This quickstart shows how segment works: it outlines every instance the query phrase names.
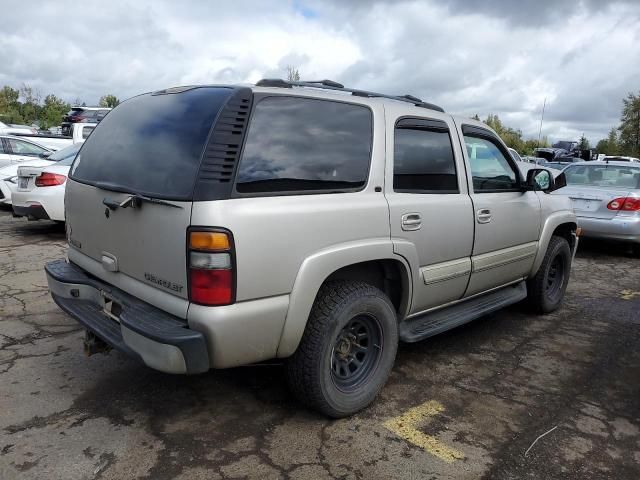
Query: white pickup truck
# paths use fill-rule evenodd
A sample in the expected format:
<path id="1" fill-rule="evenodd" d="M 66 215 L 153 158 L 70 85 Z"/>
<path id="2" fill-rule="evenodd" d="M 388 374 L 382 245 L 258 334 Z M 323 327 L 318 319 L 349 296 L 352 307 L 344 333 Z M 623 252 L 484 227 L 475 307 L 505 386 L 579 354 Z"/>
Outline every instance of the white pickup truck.
<path id="1" fill-rule="evenodd" d="M 72 125 L 71 136 L 50 135 L 32 134 L 23 134 L 13 133 L 14 136 L 33 142 L 52 150 L 59 150 L 73 144 L 83 142 L 91 133 L 97 124 L 93 123 L 77 123 Z"/>

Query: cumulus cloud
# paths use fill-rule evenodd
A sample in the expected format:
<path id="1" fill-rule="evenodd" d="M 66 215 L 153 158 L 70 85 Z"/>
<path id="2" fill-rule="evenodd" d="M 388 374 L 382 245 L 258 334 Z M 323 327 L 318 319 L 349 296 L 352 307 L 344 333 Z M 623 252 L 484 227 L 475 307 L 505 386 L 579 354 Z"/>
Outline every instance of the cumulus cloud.
<path id="1" fill-rule="evenodd" d="M 447 111 L 466 115 L 496 113 L 510 126 L 521 128 L 526 135 L 536 135 L 543 101 L 547 98 L 544 133 L 551 138 L 575 138 L 584 132 L 594 142 L 618 123 L 622 98 L 630 91 L 638 91 L 640 74 L 640 6 L 637 1 L 551 0 L 520 2 L 501 0 L 437 2 L 433 0 L 381 1 L 294 0 L 288 3 L 276 0 L 223 2 L 187 1 L 124 2 L 120 0 L 100 3 L 71 1 L 38 4 L 27 2 L 3 10 L 3 33 L 0 37 L 0 85 L 18 86 L 24 81 L 46 92 L 53 92 L 70 101 L 80 98 L 90 104 L 109 91 L 121 98 L 156 89 L 182 84 L 254 82 L 260 78 L 284 76 L 286 65 L 296 65 L 304 78 L 330 78 L 355 87 L 400 94 L 410 93 L 443 106 Z"/>

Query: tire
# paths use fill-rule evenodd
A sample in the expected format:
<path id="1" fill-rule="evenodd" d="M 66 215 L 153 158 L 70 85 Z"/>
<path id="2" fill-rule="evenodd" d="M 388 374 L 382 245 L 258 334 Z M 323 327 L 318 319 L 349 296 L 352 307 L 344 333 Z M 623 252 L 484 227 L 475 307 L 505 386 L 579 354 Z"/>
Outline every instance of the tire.
<path id="1" fill-rule="evenodd" d="M 290 388 L 294 394 L 302 403 L 330 417 L 339 418 L 354 414 L 369 405 L 385 384 L 394 363 L 398 345 L 398 328 L 395 310 L 387 296 L 380 290 L 366 283 L 357 281 L 337 281 L 324 284 L 319 291 L 313 306 L 299 346 L 287 364 L 287 375 Z"/>
<path id="2" fill-rule="evenodd" d="M 541 265 L 536 275 L 527 282 L 528 294 L 528 300 L 533 309 L 538 313 L 543 314 L 550 313 L 559 308 L 563 300 L 569 279 L 572 257 L 571 251 L 568 243 L 566 239 L 558 236 L 552 236 L 543 260 Z"/>

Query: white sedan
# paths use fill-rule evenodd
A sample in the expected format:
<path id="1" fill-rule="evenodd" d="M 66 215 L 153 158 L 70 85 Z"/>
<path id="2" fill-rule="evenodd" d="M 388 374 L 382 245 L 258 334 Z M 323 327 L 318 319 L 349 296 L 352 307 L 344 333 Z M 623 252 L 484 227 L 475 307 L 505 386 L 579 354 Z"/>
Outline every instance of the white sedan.
<path id="1" fill-rule="evenodd" d="M 64 222 L 65 218 L 64 207 L 64 198 L 66 182 L 70 167 L 73 162 L 81 144 L 76 144 L 59 151 L 49 158 L 63 154 L 65 157 L 47 166 L 38 167 L 32 166 L 20 166 L 18 170 L 17 187 L 12 196 L 12 205 L 15 216 L 24 216 L 32 220 L 47 219 Z"/>
<path id="2" fill-rule="evenodd" d="M 73 159 L 80 148 L 81 144 L 72 145 L 52 154 L 45 158 L 34 157 L 26 158 L 22 160 L 14 162 L 7 166 L 0 168 L 0 204 L 11 205 L 13 195 L 17 189 L 18 185 L 18 170 L 20 166 L 41 167 L 48 166 L 71 157 Z"/>

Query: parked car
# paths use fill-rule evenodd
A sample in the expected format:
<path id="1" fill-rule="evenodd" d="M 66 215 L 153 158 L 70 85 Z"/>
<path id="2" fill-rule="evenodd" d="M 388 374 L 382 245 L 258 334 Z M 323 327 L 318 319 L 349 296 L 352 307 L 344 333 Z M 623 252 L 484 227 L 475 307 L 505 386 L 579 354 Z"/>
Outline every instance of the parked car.
<path id="1" fill-rule="evenodd" d="M 539 165 L 546 168 L 552 168 L 558 170 L 563 170 L 568 166 L 572 164 L 573 163 L 557 162 L 540 162 Z"/>
<path id="2" fill-rule="evenodd" d="M 18 189 L 19 179 L 19 171 L 20 167 L 25 166 L 36 169 L 58 164 L 58 162 L 72 160 L 80 149 L 81 144 L 75 144 L 53 153 L 52 153 L 45 158 L 41 158 L 13 164 L 0 169 L 0 198 L 0 202 L 8 205 L 12 205 L 15 199 L 15 195 Z"/>
<path id="3" fill-rule="evenodd" d="M 628 241 L 638 246 L 640 242 L 640 164 L 616 161 L 594 161 L 571 165 L 564 170 L 567 186 L 554 192 L 571 198 L 583 236 Z"/>
<path id="4" fill-rule="evenodd" d="M 40 134 L 36 135 L 15 135 L 19 138 L 27 140 L 52 150 L 58 150 L 69 146 L 76 143 L 82 143 L 91 133 L 97 124 L 93 123 L 78 123 L 72 125 L 69 136 L 49 135 Z"/>
<path id="5" fill-rule="evenodd" d="M 0 135 L 14 134 L 32 134 L 37 133 L 37 129 L 31 127 L 25 126 L 19 125 L 21 126 L 14 126 L 8 125 L 0 121 Z"/>
<path id="6" fill-rule="evenodd" d="M 508 148 L 508 149 L 512 156 L 515 161 L 519 162 L 523 162 L 524 160 L 516 150 L 512 148 Z"/>
<path id="7" fill-rule="evenodd" d="M 30 131 L 35 134 L 37 134 L 39 129 L 33 126 L 24 125 L 16 124 L 9 124 L 10 127 L 14 129 L 18 129 L 26 131 Z"/>
<path id="8" fill-rule="evenodd" d="M 98 107 L 72 107 L 70 111 L 63 117 L 63 121 L 61 125 L 63 135 L 70 135 L 71 127 L 74 123 L 99 123 L 109 112 L 112 108 Z"/>
<path id="9" fill-rule="evenodd" d="M 12 197 L 17 188 L 18 179 L 17 174 L 20 164 L 16 163 L 0 168 L 0 205 L 12 205 Z M 44 158 L 35 158 L 23 163 L 35 166 L 46 166 L 54 163 Z"/>
<path id="10" fill-rule="evenodd" d="M 440 108 L 411 96 L 399 97 L 348 89 L 333 81 L 303 83 L 267 79 L 254 86 L 178 87 L 138 96 L 119 104 L 99 125 L 80 150 L 67 179 L 65 199 L 69 257 L 46 264 L 46 273 L 53 300 L 88 330 L 84 347 L 92 354 L 114 346 L 153 368 L 170 373 L 193 373 L 285 357 L 291 390 L 306 404 L 334 418 L 349 415 L 367 406 L 382 388 L 393 366 L 399 340 L 414 343 L 526 298 L 538 313 L 552 312 L 561 306 L 577 241 L 576 218 L 567 197 L 548 194 L 555 186 L 548 169 L 530 169 L 525 179 L 498 135 L 481 122 L 449 115 Z"/>
<path id="11" fill-rule="evenodd" d="M 40 158 L 41 156 L 51 154 L 53 150 L 26 139 L 19 138 L 11 135 L 0 135 L 0 168 L 6 166 L 17 163 L 36 158 Z"/>
<path id="12" fill-rule="evenodd" d="M 601 159 L 604 161 L 612 161 L 633 162 L 640 162 L 640 159 L 636 158 L 637 157 L 623 156 L 605 156 Z"/>
<path id="13" fill-rule="evenodd" d="M 53 161 L 45 166 L 32 165 L 19 167 L 17 173 L 17 188 L 13 194 L 13 210 L 15 216 L 23 216 L 33 220 L 43 219 L 64 222 L 65 218 L 64 205 L 64 193 L 69 169 L 82 145 L 75 144 L 53 154 L 48 158 Z"/>

